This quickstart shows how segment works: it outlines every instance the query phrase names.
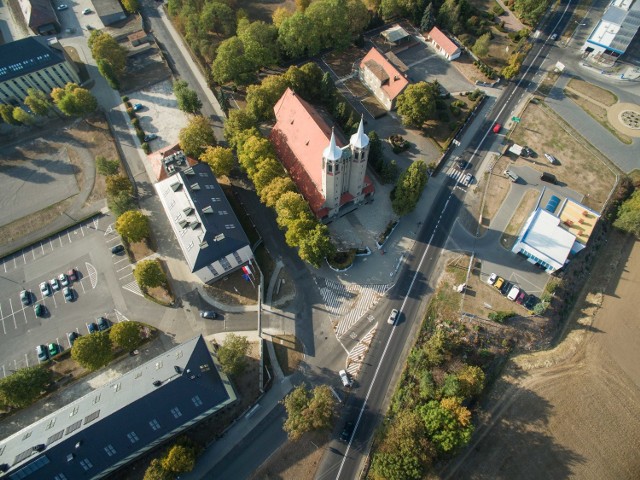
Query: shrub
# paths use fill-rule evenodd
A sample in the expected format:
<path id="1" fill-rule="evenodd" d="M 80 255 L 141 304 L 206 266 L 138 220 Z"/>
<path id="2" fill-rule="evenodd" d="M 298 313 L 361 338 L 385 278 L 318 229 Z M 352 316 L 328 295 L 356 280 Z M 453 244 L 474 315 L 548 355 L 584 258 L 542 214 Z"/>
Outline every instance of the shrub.
<path id="1" fill-rule="evenodd" d="M 129 101 L 129 97 L 127 96 L 123 96 L 122 95 L 121 100 L 126 103 L 127 102 Z"/>
<path id="2" fill-rule="evenodd" d="M 147 142 L 143 142 L 141 145 L 141 147 L 145 153 L 147 155 L 151 153 L 151 149 L 148 143 Z"/>
<path id="3" fill-rule="evenodd" d="M 466 108 L 466 103 L 461 100 L 454 100 L 451 104 L 451 106 L 454 106 L 459 108 L 462 109 Z"/>
<path id="4" fill-rule="evenodd" d="M 456 117 L 460 116 L 461 112 L 460 108 L 455 106 L 452 103 L 450 106 L 451 113 Z"/>
<path id="5" fill-rule="evenodd" d="M 136 134 L 140 142 L 143 142 L 144 140 L 145 134 L 143 130 L 139 127 L 137 127 L 135 128 Z"/>
<path id="6" fill-rule="evenodd" d="M 136 115 L 133 109 L 134 108 L 128 107 L 127 106 L 126 111 L 130 119 L 132 119 L 136 118 Z"/>
<path id="7" fill-rule="evenodd" d="M 504 15 L 505 11 L 499 4 L 495 4 L 492 8 L 491 11 L 492 11 L 494 15 L 499 16 L 497 17 Z"/>
<path id="8" fill-rule="evenodd" d="M 497 322 L 502 323 L 509 318 L 516 316 L 516 313 L 513 311 L 497 311 L 495 312 L 490 312 L 488 316 L 490 320 L 496 321 Z"/>
<path id="9" fill-rule="evenodd" d="M 440 99 L 439 99 L 435 101 L 436 107 L 436 109 L 439 110 L 444 110 L 448 107 L 447 106 L 446 102 Z"/>
<path id="10" fill-rule="evenodd" d="M 139 118 L 135 117 L 137 118 L 133 118 L 132 123 L 134 127 L 138 127 L 140 126 L 140 122 Z"/>

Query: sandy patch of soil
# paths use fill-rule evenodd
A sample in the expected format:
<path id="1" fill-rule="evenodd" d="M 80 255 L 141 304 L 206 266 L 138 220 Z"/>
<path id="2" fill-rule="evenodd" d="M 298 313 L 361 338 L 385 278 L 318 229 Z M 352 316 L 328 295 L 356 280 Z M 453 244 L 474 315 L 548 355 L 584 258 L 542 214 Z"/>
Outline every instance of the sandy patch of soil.
<path id="1" fill-rule="evenodd" d="M 539 191 L 535 189 L 531 189 L 524 194 L 517 208 L 513 214 L 501 238 L 501 244 L 506 250 L 511 250 L 524 223 L 533 210 L 539 196 Z"/>
<path id="2" fill-rule="evenodd" d="M 608 90 L 599 87 L 595 85 L 580 79 L 574 78 L 568 82 L 567 87 L 587 97 L 596 103 L 602 104 L 606 106 L 611 106 L 618 102 L 618 97 L 613 93 Z"/>
<path id="3" fill-rule="evenodd" d="M 490 79 L 479 70 L 473 63 L 473 59 L 470 55 L 463 51 L 460 57 L 451 63 L 464 77 L 472 83 L 475 84 L 476 81 L 488 83 L 495 81 Z"/>

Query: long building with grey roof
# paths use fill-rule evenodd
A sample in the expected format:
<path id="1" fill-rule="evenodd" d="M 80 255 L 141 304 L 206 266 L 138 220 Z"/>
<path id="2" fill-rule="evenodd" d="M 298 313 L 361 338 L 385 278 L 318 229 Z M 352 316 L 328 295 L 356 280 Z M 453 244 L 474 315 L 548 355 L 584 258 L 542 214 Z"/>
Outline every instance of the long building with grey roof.
<path id="1" fill-rule="evenodd" d="M 218 366 L 203 337 L 199 336 L 173 348 L 48 415 L 0 442 L 0 478 L 12 480 L 50 480 L 100 479 L 122 467 L 156 446 L 212 415 L 236 400 L 236 395 L 226 376 L 218 370 Z"/>
<path id="2" fill-rule="evenodd" d="M 608 7 L 584 44 L 583 51 L 595 59 L 603 63 L 613 64 L 620 56 L 624 54 L 640 28 L 640 0 L 613 0 Z"/>

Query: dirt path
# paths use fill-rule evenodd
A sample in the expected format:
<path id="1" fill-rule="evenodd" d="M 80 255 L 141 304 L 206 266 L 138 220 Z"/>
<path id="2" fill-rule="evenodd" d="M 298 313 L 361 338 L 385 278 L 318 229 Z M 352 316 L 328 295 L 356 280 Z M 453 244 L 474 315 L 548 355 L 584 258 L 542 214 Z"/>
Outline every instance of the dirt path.
<path id="1" fill-rule="evenodd" d="M 592 286 L 577 320 L 563 342 L 551 351 L 516 358 L 504 378 L 496 384 L 487 403 L 488 414 L 483 418 L 470 447 L 442 472 L 442 478 L 485 478 L 498 479 L 525 478 L 636 479 L 640 470 L 640 457 L 636 454 L 640 443 L 640 365 L 638 361 L 637 346 L 640 340 L 640 320 L 637 315 L 634 299 L 640 279 L 640 243 L 615 234 L 609 241 L 608 251 L 602 253 L 592 276 Z M 608 276 L 611 280 L 603 295 L 601 289 Z"/>

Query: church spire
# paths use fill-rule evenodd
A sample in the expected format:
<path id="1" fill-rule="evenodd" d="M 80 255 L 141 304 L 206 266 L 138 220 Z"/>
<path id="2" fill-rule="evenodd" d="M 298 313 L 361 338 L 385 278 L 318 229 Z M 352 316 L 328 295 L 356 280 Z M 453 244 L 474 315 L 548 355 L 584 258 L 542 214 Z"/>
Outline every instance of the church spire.
<path id="1" fill-rule="evenodd" d="M 363 115 L 361 118 L 357 132 L 351 136 L 350 142 L 352 146 L 360 149 L 368 147 L 369 142 L 369 138 L 364 132 L 364 128 Z"/>
<path id="2" fill-rule="evenodd" d="M 334 129 L 332 127 L 332 132 L 329 146 L 324 149 L 323 155 L 326 160 L 331 161 L 335 161 L 339 160 L 342 156 L 342 150 L 336 145 Z"/>

